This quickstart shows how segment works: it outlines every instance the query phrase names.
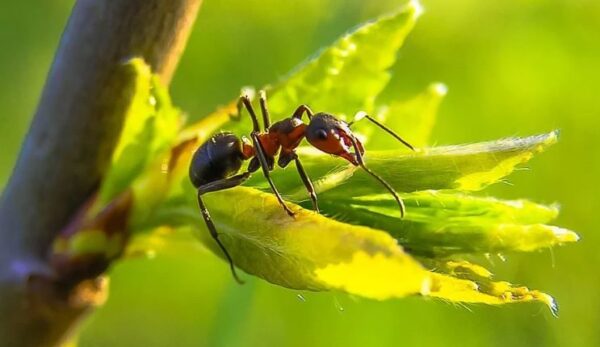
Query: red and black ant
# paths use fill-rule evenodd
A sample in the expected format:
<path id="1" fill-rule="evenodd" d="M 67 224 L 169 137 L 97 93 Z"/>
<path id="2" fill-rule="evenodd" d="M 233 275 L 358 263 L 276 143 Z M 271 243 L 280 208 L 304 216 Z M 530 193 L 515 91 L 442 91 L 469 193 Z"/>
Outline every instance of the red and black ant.
<path id="1" fill-rule="evenodd" d="M 305 171 L 295 150 L 305 137 L 311 145 L 326 153 L 344 158 L 355 166 L 359 166 L 378 181 L 393 195 L 399 207 L 401 216 L 404 216 L 405 207 L 401 199 L 395 191 L 386 181 L 366 167 L 364 160 L 365 150 L 362 143 L 349 129 L 355 121 L 366 118 L 390 134 L 413 151 L 415 149 L 391 130 L 365 113 L 360 113 L 353 122 L 347 123 L 330 114 L 321 112 L 315 115 L 307 105 L 300 105 L 290 118 L 286 118 L 271 125 L 265 93 L 261 90 L 259 100 L 265 129 L 261 131 L 249 96 L 242 95 L 237 103 L 238 118 L 241 114 L 242 108 L 246 108 L 252 120 L 253 128 L 250 141 L 245 137 L 240 138 L 229 132 L 222 132 L 215 135 L 197 149 L 193 156 L 189 171 L 190 180 L 196 188 L 199 206 L 210 233 L 228 260 L 232 274 L 238 283 L 242 283 L 236 273 L 232 259 L 225 247 L 219 240 L 216 228 L 202 199 L 203 194 L 235 187 L 243 183 L 260 167 L 274 194 L 287 214 L 293 217 L 294 213 L 285 203 L 276 188 L 269 174 L 274 168 L 274 158 L 279 153 L 277 165 L 284 169 L 292 160 L 309 194 L 315 211 L 319 212 L 316 194 L 312 183 Z M 244 160 L 251 159 L 246 172 L 238 174 Z M 305 112 L 309 120 L 308 126 L 301 120 Z"/>

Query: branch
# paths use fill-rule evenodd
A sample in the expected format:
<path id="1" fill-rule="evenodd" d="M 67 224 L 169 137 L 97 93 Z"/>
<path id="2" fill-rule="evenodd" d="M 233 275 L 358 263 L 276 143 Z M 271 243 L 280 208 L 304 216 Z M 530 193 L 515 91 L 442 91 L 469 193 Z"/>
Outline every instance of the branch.
<path id="1" fill-rule="evenodd" d="M 122 1 L 100 0 L 79 0 L 75 5 L 47 80 L 39 105 L 10 180 L 0 200 L 0 328 L 0 345 L 23 346 L 50 346 L 59 343 L 67 332 L 96 299 L 93 295 L 85 300 L 73 300 L 62 296 L 61 291 L 35 276 L 48 272 L 47 259 L 50 246 L 54 238 L 98 186 L 109 165 L 112 153 L 120 135 L 129 96 L 127 92 L 131 78 L 118 67 L 127 57 L 142 56 L 167 85 L 170 81 L 196 16 L 201 0 L 136 0 Z M 82 290 L 87 293 L 102 286 L 90 281 Z"/>

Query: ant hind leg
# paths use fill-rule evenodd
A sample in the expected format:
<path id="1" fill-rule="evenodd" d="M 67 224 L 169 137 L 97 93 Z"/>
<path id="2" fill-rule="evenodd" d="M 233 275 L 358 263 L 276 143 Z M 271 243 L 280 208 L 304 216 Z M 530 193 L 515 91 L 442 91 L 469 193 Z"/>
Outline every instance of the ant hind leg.
<path id="1" fill-rule="evenodd" d="M 236 272 L 233 260 L 226 248 L 221 242 L 217 231 L 209 212 L 202 199 L 202 195 L 208 193 L 231 188 L 239 185 L 249 178 L 250 173 L 246 172 L 232 177 L 208 183 L 199 187 L 197 193 L 198 204 L 203 218 L 212 238 L 214 239 L 222 251 L 230 266 L 230 269 L 235 280 L 240 284 L 244 283 L 238 276 Z"/>

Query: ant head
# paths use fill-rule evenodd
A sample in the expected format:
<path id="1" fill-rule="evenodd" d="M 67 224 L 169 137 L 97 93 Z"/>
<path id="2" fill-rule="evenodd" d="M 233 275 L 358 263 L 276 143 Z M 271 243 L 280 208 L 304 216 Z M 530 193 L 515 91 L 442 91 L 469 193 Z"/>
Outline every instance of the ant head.
<path id="1" fill-rule="evenodd" d="M 355 142 L 360 153 L 364 154 L 364 148 L 360 140 L 356 138 L 346 123 L 327 113 L 317 113 L 312 117 L 310 122 L 306 129 L 306 137 L 309 143 L 318 149 L 326 153 L 342 157 L 354 165 L 359 165 L 355 155 L 352 151 L 353 147 L 353 142 Z"/>

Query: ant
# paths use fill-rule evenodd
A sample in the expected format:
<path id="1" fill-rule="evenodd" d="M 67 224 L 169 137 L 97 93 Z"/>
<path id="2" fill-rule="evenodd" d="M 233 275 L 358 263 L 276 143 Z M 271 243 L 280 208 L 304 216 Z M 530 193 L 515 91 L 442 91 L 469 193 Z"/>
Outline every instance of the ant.
<path id="1" fill-rule="evenodd" d="M 219 239 L 216 228 L 202 199 L 203 194 L 231 188 L 242 184 L 260 167 L 275 196 L 287 214 L 293 217 L 294 213 L 285 203 L 270 177 L 270 173 L 274 168 L 274 158 L 279 153 L 277 164 L 283 169 L 293 160 L 301 179 L 307 190 L 315 211 L 319 213 L 317 198 L 313 185 L 305 171 L 295 150 L 305 137 L 312 146 L 326 153 L 345 159 L 355 166 L 359 166 L 383 185 L 393 196 L 399 207 L 401 216 L 404 216 L 405 208 L 402 200 L 391 186 L 379 176 L 366 167 L 364 160 L 365 150 L 362 143 L 349 129 L 356 121 L 366 118 L 398 140 L 413 151 L 413 147 L 388 128 L 363 112 L 358 113 L 354 121 L 347 123 L 330 114 L 321 112 L 314 114 L 307 105 L 300 105 L 290 117 L 271 124 L 265 92 L 260 90 L 259 100 L 264 126 L 262 132 L 250 99 L 247 95 L 242 95 L 237 104 L 237 119 L 241 117 L 242 108 L 245 107 L 252 119 L 253 127 L 249 140 L 245 137 L 239 138 L 231 132 L 222 132 L 215 135 L 197 149 L 193 156 L 189 171 L 191 182 L 197 189 L 197 196 L 200 210 L 210 233 L 228 260 L 233 276 L 238 283 L 244 283 L 238 277 L 231 257 Z M 244 160 L 251 160 L 245 172 L 238 174 Z M 301 118 L 306 113 L 309 123 L 304 123 Z"/>

